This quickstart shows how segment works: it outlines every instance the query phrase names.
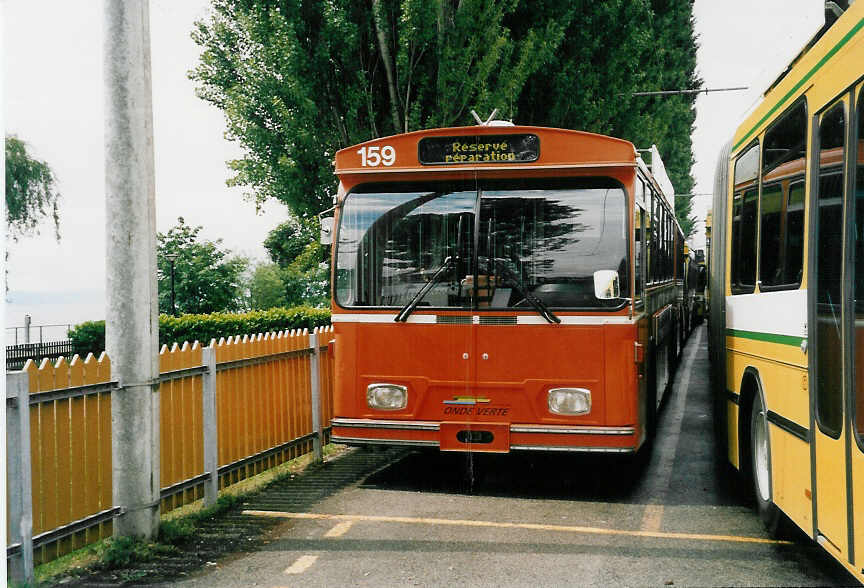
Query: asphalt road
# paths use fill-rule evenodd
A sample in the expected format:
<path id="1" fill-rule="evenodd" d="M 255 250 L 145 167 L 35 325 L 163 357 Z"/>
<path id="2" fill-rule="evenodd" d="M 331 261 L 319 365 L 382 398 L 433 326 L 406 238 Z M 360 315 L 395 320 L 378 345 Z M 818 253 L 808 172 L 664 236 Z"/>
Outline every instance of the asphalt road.
<path id="1" fill-rule="evenodd" d="M 209 586 L 606 586 L 851 585 L 855 580 L 804 536 L 790 542 L 773 541 L 765 532 L 730 470 L 713 456 L 705 330 L 698 327 L 688 343 L 671 392 L 660 416 L 657 441 L 649 458 L 635 463 L 601 457 L 517 455 L 471 457 L 462 454 L 410 453 L 363 479 L 294 514 L 271 508 L 254 516 L 278 517 L 283 521 L 270 541 L 260 550 L 217 563 L 182 585 Z"/>

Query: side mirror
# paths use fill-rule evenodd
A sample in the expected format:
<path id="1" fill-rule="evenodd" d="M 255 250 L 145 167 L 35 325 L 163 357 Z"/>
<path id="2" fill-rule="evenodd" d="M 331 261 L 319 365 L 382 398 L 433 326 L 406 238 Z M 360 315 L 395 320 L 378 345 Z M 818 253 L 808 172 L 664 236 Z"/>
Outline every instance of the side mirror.
<path id="1" fill-rule="evenodd" d="M 332 245 L 333 239 L 333 235 L 334 217 L 324 217 L 320 219 L 320 243 L 323 245 Z"/>
<path id="2" fill-rule="evenodd" d="M 620 288 L 618 272 L 615 270 L 599 270 L 594 272 L 593 276 L 594 280 L 594 291 L 596 299 L 607 300 L 620 298 Z"/>

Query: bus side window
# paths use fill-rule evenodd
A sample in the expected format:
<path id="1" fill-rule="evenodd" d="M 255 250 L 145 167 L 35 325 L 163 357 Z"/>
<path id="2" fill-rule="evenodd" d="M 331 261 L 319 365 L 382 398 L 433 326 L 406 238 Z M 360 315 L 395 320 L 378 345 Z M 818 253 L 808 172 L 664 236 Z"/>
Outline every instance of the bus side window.
<path id="1" fill-rule="evenodd" d="M 654 222 L 656 227 L 654 232 L 656 257 L 655 281 L 662 282 L 664 277 L 663 241 L 663 239 L 662 205 L 659 194 L 655 194 L 654 201 L 655 206 L 654 217 Z"/>
<path id="2" fill-rule="evenodd" d="M 803 192 L 806 169 L 805 163 L 807 126 L 805 101 L 801 100 L 765 132 L 760 209 L 759 279 L 762 286 L 780 289 L 797 288 L 800 283 L 803 260 L 803 229 L 804 225 Z"/>
<path id="3" fill-rule="evenodd" d="M 823 115 L 819 129 L 819 166 L 817 182 L 816 241 L 816 346 L 817 350 L 815 375 L 816 403 L 816 421 L 824 433 L 838 439 L 843 425 L 842 388 L 843 357 L 841 336 L 842 326 L 840 322 L 842 303 L 843 230 L 843 169 L 846 121 L 845 106 L 842 102 Z"/>
<path id="4" fill-rule="evenodd" d="M 667 216 L 665 208 L 661 205 L 659 208 L 660 230 L 660 234 L 659 245 L 660 249 L 661 271 L 660 280 L 665 282 L 668 278 L 668 239 L 667 235 L 668 231 L 668 227 Z"/>
<path id="5" fill-rule="evenodd" d="M 760 286 L 772 286 L 785 283 L 780 272 L 783 267 L 781 257 L 783 250 L 782 244 L 783 194 L 782 184 L 776 183 L 768 186 L 763 183 L 760 199 L 760 221 L 761 225 L 759 255 Z"/>
<path id="6" fill-rule="evenodd" d="M 668 270 L 667 268 L 668 279 L 673 279 L 675 274 L 675 263 L 676 255 L 674 229 L 674 224 L 672 218 L 672 214 L 670 210 L 667 210 L 667 256 Z"/>
<path id="7" fill-rule="evenodd" d="M 660 252 L 660 198 L 654 190 L 651 190 L 651 206 L 652 210 L 651 219 L 651 281 L 655 283 L 661 281 L 663 274 L 662 268 L 663 261 Z"/>
<path id="8" fill-rule="evenodd" d="M 656 248 L 656 232 L 657 228 L 656 217 L 656 197 L 654 191 L 650 190 L 650 195 L 649 210 L 647 210 L 645 215 L 646 223 L 647 253 L 648 257 L 646 266 L 647 280 L 649 284 L 654 284 L 657 280 L 657 272 L 658 262 Z"/>
<path id="9" fill-rule="evenodd" d="M 734 193 L 732 211 L 731 251 L 730 253 L 731 269 L 730 283 L 733 294 L 752 293 L 755 287 L 756 269 L 756 248 L 758 192 L 756 182 L 758 176 L 759 146 L 758 141 L 745 151 L 735 162 L 734 181 Z"/>
<path id="10" fill-rule="evenodd" d="M 634 297 L 634 302 L 638 303 L 641 299 L 643 290 L 642 281 L 643 277 L 642 274 L 643 267 L 642 252 L 643 242 L 642 244 L 644 210 L 638 204 L 634 206 L 634 264 L 635 268 L 634 273 L 635 288 Z M 637 179 L 637 184 L 642 182 Z"/>

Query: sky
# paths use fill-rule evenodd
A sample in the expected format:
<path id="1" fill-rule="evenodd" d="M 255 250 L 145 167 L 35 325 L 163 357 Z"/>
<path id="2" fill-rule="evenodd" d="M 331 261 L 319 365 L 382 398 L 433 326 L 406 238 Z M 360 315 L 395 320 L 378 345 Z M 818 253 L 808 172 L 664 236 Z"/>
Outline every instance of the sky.
<path id="1" fill-rule="evenodd" d="M 746 91 L 699 94 L 696 105 L 697 117 L 692 139 L 695 163 L 692 173 L 696 181 L 693 211 L 699 220 L 698 233 L 693 239 L 694 247 L 704 246 L 704 218 L 709 207 L 718 155 L 744 117 L 757 105 L 762 94 L 821 27 L 824 21 L 824 1 L 817 0 L 696 0 L 694 11 L 698 38 L 697 69 L 705 88 L 749 87 Z"/>
<path id="2" fill-rule="evenodd" d="M 47 162 L 56 174 L 60 200 L 60 242 L 56 241 L 51 224 L 41 226 L 41 234 L 6 244 L 9 254 L 5 322 L 8 342 L 15 326 L 23 326 L 25 313 L 31 315 L 33 325 L 66 324 L 105 318 L 105 231 L 102 81 L 102 2 L 91 0 L 0 0 L 0 45 L 2 49 L 2 120 L 5 131 L 27 142 L 34 156 Z M 262 243 L 269 230 L 287 218 L 283 205 L 271 203 L 258 213 L 241 188 L 228 188 L 225 183 L 230 174 L 225 162 L 243 156 L 239 146 L 226 140 L 223 113 L 196 97 L 186 73 L 197 64 L 199 49 L 189 37 L 194 21 L 208 15 L 208 0 L 150 0 L 156 191 L 157 231 L 166 232 L 182 215 L 188 224 L 203 226 L 202 237 L 222 240 L 225 248 L 264 261 L 266 256 Z M 756 104 L 759 96 L 823 23 L 821 0 L 695 0 L 695 15 L 699 46 L 698 71 L 706 88 L 749 86 L 745 92 L 700 94 L 697 100 L 697 119 L 693 139 L 697 195 L 711 192 L 716 156 L 746 112 Z M 693 212 L 702 220 L 710 204 L 710 196 L 697 196 Z M 62 338 L 63 329 L 44 329 L 45 338 Z M 701 222 L 695 244 L 705 242 Z"/>

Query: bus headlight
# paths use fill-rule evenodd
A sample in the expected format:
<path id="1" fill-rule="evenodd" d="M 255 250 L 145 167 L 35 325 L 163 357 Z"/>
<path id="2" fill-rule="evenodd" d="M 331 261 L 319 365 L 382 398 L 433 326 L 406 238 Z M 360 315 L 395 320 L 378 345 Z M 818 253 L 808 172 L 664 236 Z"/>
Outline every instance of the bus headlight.
<path id="1" fill-rule="evenodd" d="M 550 412 L 562 415 L 581 415 L 588 414 L 591 409 L 591 394 L 590 390 L 581 388 L 557 388 L 549 390 L 548 395 L 548 407 Z"/>
<path id="2" fill-rule="evenodd" d="M 407 387 L 399 385 L 384 383 L 377 383 L 368 385 L 366 395 L 367 399 L 367 403 L 370 408 L 378 410 L 400 410 L 405 408 L 407 404 Z"/>

